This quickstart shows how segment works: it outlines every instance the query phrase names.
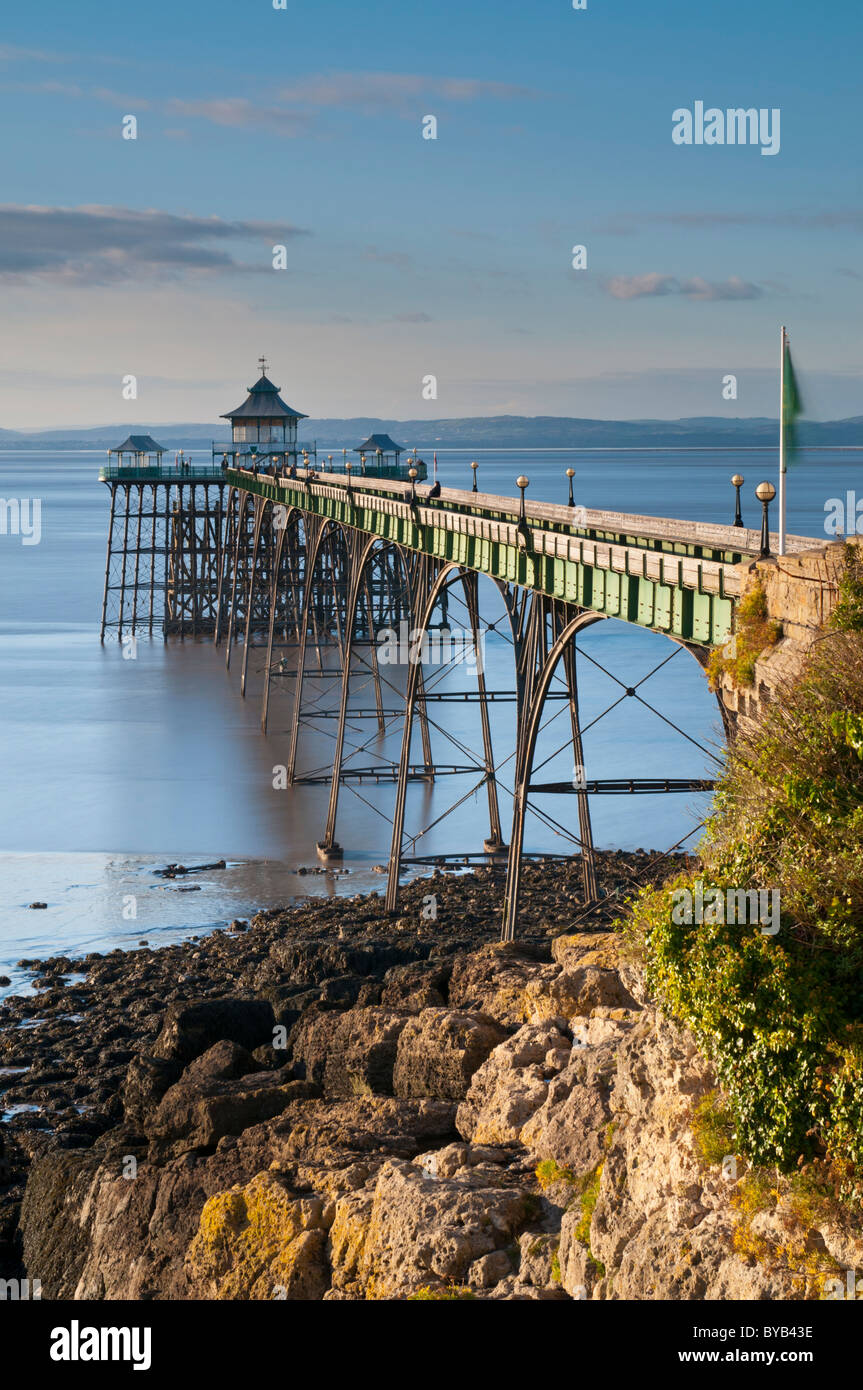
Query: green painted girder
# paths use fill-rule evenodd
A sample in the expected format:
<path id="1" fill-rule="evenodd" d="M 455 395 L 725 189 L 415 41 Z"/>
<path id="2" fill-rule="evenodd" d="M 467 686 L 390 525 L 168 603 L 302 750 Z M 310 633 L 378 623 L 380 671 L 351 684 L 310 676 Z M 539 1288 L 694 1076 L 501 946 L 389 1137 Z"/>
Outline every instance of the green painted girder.
<path id="1" fill-rule="evenodd" d="M 722 644 L 731 632 L 736 595 L 725 593 L 723 562 L 714 550 L 702 555 L 703 547 L 649 540 L 609 533 L 597 533 L 530 520 L 530 531 L 588 539 L 608 552 L 609 564 L 589 563 L 522 549 L 514 544 L 456 530 L 453 526 L 421 523 L 404 505 L 404 494 L 374 493 L 374 498 L 399 504 L 387 510 L 368 505 L 372 498 L 346 499 L 343 488 L 330 486 L 327 492 L 307 490 L 302 482 L 270 482 L 228 469 L 227 480 L 241 490 L 279 504 L 325 518 L 408 549 L 422 552 L 500 580 L 550 595 L 580 607 L 707 648 Z M 633 565 L 644 567 L 646 554 L 661 568 L 667 556 L 680 569 L 685 559 L 693 582 L 666 583 L 663 568 L 656 577 L 630 572 Z M 441 517 L 472 516 L 513 526 L 513 514 L 479 507 L 452 507 L 448 504 Z M 626 572 L 610 564 L 611 547 L 626 549 Z M 709 559 L 714 582 L 708 587 L 704 580 L 702 562 Z M 425 502 L 419 503 L 428 517 Z M 723 561 L 730 565 L 739 557 Z"/>

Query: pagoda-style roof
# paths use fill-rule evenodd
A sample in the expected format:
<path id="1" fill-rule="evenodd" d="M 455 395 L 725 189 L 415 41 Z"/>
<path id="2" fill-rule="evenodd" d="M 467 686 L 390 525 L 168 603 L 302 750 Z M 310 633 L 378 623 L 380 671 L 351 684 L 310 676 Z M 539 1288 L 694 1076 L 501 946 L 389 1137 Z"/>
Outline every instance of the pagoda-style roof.
<path id="1" fill-rule="evenodd" d="M 133 453 L 138 454 L 161 454 L 167 451 L 165 447 L 159 444 L 149 435 L 130 435 L 123 443 L 108 451 L 113 454 Z"/>
<path id="2" fill-rule="evenodd" d="M 308 418 L 304 413 L 294 410 L 281 399 L 278 389 L 264 373 L 256 383 L 248 388 L 249 394 L 247 400 L 236 409 L 221 416 L 232 421 L 238 419 L 262 419 L 289 418 L 295 420 Z"/>
<path id="3" fill-rule="evenodd" d="M 400 454 L 403 450 L 402 446 L 397 445 L 388 434 L 371 434 L 363 444 L 356 447 L 355 452 L 366 453 L 375 453 L 379 451 L 386 454 L 391 453 Z"/>

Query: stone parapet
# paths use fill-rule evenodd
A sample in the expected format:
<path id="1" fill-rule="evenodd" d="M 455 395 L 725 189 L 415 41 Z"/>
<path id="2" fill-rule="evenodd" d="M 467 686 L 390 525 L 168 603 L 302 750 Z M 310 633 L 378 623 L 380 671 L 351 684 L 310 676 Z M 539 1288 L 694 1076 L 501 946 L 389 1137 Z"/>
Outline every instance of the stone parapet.
<path id="1" fill-rule="evenodd" d="M 718 692 L 729 732 L 759 721 L 776 692 L 799 675 L 811 646 L 830 618 L 838 600 L 840 580 L 845 567 L 845 544 L 841 542 L 827 544 L 802 553 L 743 563 L 739 566 L 742 599 L 756 587 L 761 585 L 766 595 L 768 617 L 781 625 L 782 636 L 775 646 L 766 650 L 756 661 L 754 684 L 748 687 L 738 687 L 727 673 L 723 676 Z"/>

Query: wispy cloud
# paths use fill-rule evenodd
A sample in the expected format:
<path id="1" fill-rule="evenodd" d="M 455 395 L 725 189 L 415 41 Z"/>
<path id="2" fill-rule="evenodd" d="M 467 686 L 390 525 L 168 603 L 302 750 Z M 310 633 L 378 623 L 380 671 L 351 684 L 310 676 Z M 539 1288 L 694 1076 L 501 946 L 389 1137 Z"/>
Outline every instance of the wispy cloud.
<path id="1" fill-rule="evenodd" d="M 539 94 L 526 87 L 479 79 L 445 78 L 413 74 L 378 72 L 336 72 L 303 78 L 283 89 L 280 95 L 284 100 L 316 107 L 337 108 L 359 108 L 368 111 L 400 110 L 408 107 L 415 113 L 417 102 L 432 100 L 467 103 L 482 100 L 506 101 L 532 99 Z"/>
<path id="2" fill-rule="evenodd" d="M 680 292 L 687 298 L 702 301 L 730 301 L 751 300 L 763 297 L 764 292 L 763 288 L 752 282 L 745 281 L 736 275 L 722 282 L 711 282 L 697 275 L 681 282 Z"/>
<path id="3" fill-rule="evenodd" d="M 654 297 L 667 295 L 677 291 L 678 283 L 674 276 L 657 272 L 650 272 L 639 275 L 618 275 L 607 280 L 603 287 L 612 297 L 623 300 L 645 297 Z"/>
<path id="4" fill-rule="evenodd" d="M 608 294 L 620 300 L 677 295 L 696 301 L 709 301 L 750 300 L 762 297 L 764 293 L 763 287 L 735 276 L 720 282 L 713 282 L 697 276 L 680 279 L 674 275 L 657 272 L 650 272 L 639 275 L 618 275 L 607 280 L 602 286 Z"/>
<path id="5" fill-rule="evenodd" d="M 288 136 L 298 135 L 308 128 L 312 118 L 308 113 L 288 109 L 278 105 L 256 105 L 246 98 L 181 99 L 173 97 L 163 107 L 168 113 L 194 119 L 201 119 L 220 126 L 243 128 L 266 126 Z"/>
<path id="6" fill-rule="evenodd" d="M 427 77 L 412 74 L 343 72 L 302 77 L 290 86 L 249 97 L 144 97 L 100 86 L 88 87 L 47 79 L 33 80 L 12 79 L 2 82 L 3 89 L 59 95 L 105 103 L 125 112 L 153 111 L 166 116 L 201 120 L 220 127 L 268 129 L 291 139 L 312 129 L 322 111 L 350 110 L 368 115 L 381 114 L 416 117 L 435 104 L 536 99 L 540 94 L 526 87 L 476 79 Z M 7 51 L 11 63 L 14 54 L 29 53 L 34 60 L 45 62 L 61 61 L 61 56 L 30 50 L 6 50 L 0 45 L 0 66 Z"/>
<path id="7" fill-rule="evenodd" d="M 188 272 L 257 272 L 271 265 L 269 253 L 258 261 L 238 261 L 232 253 L 235 244 L 255 240 L 281 244 L 306 234 L 302 229 L 284 224 L 179 216 L 156 210 L 145 211 L 99 206 L 72 208 L 0 205 L 0 280 L 48 279 L 89 286 L 127 280 L 177 277 Z"/>

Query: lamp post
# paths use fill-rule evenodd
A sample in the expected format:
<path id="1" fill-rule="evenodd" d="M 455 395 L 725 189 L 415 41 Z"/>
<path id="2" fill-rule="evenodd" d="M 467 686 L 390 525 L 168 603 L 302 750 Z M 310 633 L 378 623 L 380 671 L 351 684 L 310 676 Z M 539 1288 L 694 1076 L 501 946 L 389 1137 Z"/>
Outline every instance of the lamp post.
<path id="1" fill-rule="evenodd" d="M 479 467 L 478 462 L 472 461 L 470 465 L 473 472 L 472 492 L 476 493 L 478 490 L 477 480 L 478 468 Z"/>
<path id="2" fill-rule="evenodd" d="M 756 497 L 761 502 L 763 510 L 762 519 L 760 559 L 770 558 L 769 519 L 769 506 L 776 494 L 776 488 L 768 481 L 762 481 L 756 489 Z"/>
<path id="3" fill-rule="evenodd" d="M 516 480 L 516 485 L 520 490 L 520 507 L 517 528 L 518 545 L 526 550 L 529 544 L 530 538 L 526 520 L 525 503 L 525 491 L 529 484 L 529 479 L 524 475 L 520 475 Z"/>
<path id="4" fill-rule="evenodd" d="M 568 507 L 574 507 L 573 482 L 575 471 L 571 466 L 566 469 L 566 474 L 569 484 Z"/>
<path id="5" fill-rule="evenodd" d="M 733 523 L 735 527 L 743 527 L 743 523 L 741 507 L 741 489 L 745 480 L 743 476 L 739 474 L 732 475 L 731 482 L 736 489 L 735 512 L 735 518 Z"/>
<path id="6" fill-rule="evenodd" d="M 347 480 L 346 485 L 346 490 L 349 501 L 352 501 L 351 480 L 352 461 L 346 459 L 345 464 L 345 471 Z"/>
<path id="7" fill-rule="evenodd" d="M 408 471 L 408 476 L 411 482 L 411 491 L 409 503 L 410 507 L 415 508 L 417 499 L 416 494 L 416 479 L 418 475 L 418 469 L 412 466 Z"/>
<path id="8" fill-rule="evenodd" d="M 516 480 L 516 485 L 520 490 L 520 507 L 519 520 L 526 523 L 525 502 L 525 491 L 529 485 L 529 479 L 524 475 L 520 475 Z"/>

